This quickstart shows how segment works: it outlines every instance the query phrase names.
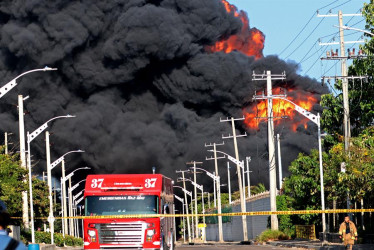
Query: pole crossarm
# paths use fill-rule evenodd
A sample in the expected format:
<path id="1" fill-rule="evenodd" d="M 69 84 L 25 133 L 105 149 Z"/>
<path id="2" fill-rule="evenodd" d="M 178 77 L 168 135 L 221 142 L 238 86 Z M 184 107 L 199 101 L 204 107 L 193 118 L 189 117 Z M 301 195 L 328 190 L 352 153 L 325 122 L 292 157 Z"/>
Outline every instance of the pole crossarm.
<path id="1" fill-rule="evenodd" d="M 317 17 L 338 17 L 338 14 L 330 14 L 322 15 L 317 13 Z M 362 16 L 362 13 L 358 14 L 342 14 L 342 16 L 346 16 L 350 17 L 355 16 Z"/>
<path id="2" fill-rule="evenodd" d="M 351 59 L 355 59 L 364 58 L 373 57 L 371 56 L 365 55 L 361 54 L 363 55 L 352 55 L 341 57 L 343 56 L 332 56 L 322 57 L 319 59 L 324 60 L 334 60 Z"/>
<path id="3" fill-rule="evenodd" d="M 335 80 L 340 79 L 346 79 L 355 80 L 360 79 L 358 80 L 363 79 L 368 79 L 368 76 L 322 76 L 321 79 L 322 80 L 324 81 L 326 79 L 330 80 L 331 79 Z"/>
<path id="4" fill-rule="evenodd" d="M 10 81 L 2 87 L 0 89 L 0 99 L 3 96 L 16 86 L 17 84 L 16 80 L 26 74 L 27 74 L 38 71 L 48 71 L 57 70 L 57 68 L 51 68 L 47 66 L 44 68 L 31 70 L 23 73 L 19 75 Z"/>
<path id="5" fill-rule="evenodd" d="M 253 70 L 252 79 L 252 80 L 256 81 L 263 80 L 267 80 L 267 75 L 265 71 L 263 74 L 256 74 Z M 285 80 L 286 78 L 286 73 L 284 72 L 281 74 L 272 74 L 271 77 L 272 75 L 272 80 Z"/>
<path id="6" fill-rule="evenodd" d="M 319 42 L 320 47 L 321 46 L 336 45 L 340 45 L 340 42 L 331 42 L 325 43 Z M 356 41 L 344 41 L 344 44 L 352 44 L 361 43 L 365 43 L 365 40 L 358 40 Z"/>
<path id="7" fill-rule="evenodd" d="M 69 115 L 62 116 L 58 116 L 51 119 L 46 122 L 30 134 L 27 139 L 28 139 L 28 142 L 30 142 L 34 139 L 48 127 L 48 123 L 53 120 L 63 118 L 73 118 L 77 116 L 67 114 Z"/>
<path id="8" fill-rule="evenodd" d="M 64 157 L 68 154 L 76 152 L 81 153 L 86 152 L 80 149 L 79 149 L 77 150 L 70 151 L 66 153 L 62 156 L 56 160 L 52 163 L 51 163 L 50 167 L 51 165 L 51 170 L 64 160 Z"/>

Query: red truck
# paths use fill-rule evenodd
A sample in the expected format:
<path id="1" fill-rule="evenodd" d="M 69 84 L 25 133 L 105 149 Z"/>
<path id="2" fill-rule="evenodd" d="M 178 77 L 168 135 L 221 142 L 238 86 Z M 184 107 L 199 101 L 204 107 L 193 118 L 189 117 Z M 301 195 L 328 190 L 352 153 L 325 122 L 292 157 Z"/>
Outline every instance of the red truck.
<path id="1" fill-rule="evenodd" d="M 129 248 L 136 249 L 174 249 L 174 219 L 171 217 L 163 217 L 155 216 L 158 214 L 174 214 L 174 209 L 173 184 L 172 180 L 160 174 L 113 174 L 109 175 L 88 175 L 86 179 L 86 184 L 84 193 L 85 203 L 85 216 L 99 216 L 99 218 L 88 218 L 84 219 L 84 249 L 125 249 Z M 146 218 L 116 218 L 117 215 L 140 215 L 138 214 L 155 215 Z M 100 218 L 100 216 L 110 216 L 113 218 Z"/>

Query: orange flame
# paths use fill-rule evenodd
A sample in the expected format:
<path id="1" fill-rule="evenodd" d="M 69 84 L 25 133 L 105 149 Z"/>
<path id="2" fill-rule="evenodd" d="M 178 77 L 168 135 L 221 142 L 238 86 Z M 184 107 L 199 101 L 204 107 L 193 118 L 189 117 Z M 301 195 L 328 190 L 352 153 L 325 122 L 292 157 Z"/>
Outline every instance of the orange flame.
<path id="1" fill-rule="evenodd" d="M 263 57 L 262 51 L 264 47 L 264 42 L 265 38 L 262 32 L 254 28 L 250 29 L 249 25 L 249 21 L 248 17 L 245 12 L 242 11 L 238 12 L 237 8 L 229 3 L 225 0 L 220 0 L 224 5 L 227 12 L 229 13 L 233 13 L 235 17 L 239 17 L 243 25 L 241 31 L 237 34 L 231 36 L 226 40 L 216 42 L 216 45 L 208 46 L 206 49 L 211 52 L 215 52 L 222 51 L 226 53 L 229 53 L 235 50 L 239 51 L 249 56 L 255 56 L 256 59 Z"/>
<path id="2" fill-rule="evenodd" d="M 291 121 L 292 130 L 295 132 L 299 125 L 303 125 L 306 130 L 307 126 L 307 122 L 310 120 L 300 115 L 296 118 L 297 111 L 295 111 L 295 107 L 292 103 L 279 99 L 273 99 L 273 110 L 274 124 L 279 125 L 282 119 L 280 118 L 288 117 Z M 248 107 L 243 110 L 245 117 L 245 123 L 248 127 L 253 129 L 257 129 L 260 123 L 266 120 L 262 118 L 267 118 L 267 100 L 263 100 L 253 106 Z M 313 107 L 318 101 L 314 96 L 309 95 L 305 96 L 299 92 L 294 89 L 288 89 L 287 92 L 288 94 L 287 99 L 288 99 L 304 109 L 310 111 Z M 273 89 L 273 94 L 281 94 L 281 88 Z"/>

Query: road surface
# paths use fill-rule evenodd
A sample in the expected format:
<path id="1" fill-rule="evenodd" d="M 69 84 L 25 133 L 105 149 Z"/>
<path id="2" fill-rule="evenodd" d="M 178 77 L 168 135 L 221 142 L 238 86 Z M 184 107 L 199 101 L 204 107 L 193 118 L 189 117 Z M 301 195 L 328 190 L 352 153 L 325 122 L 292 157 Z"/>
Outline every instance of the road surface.
<path id="1" fill-rule="evenodd" d="M 223 250 L 227 249 L 232 250 L 242 250 L 246 249 L 251 250 L 268 250 L 275 249 L 280 250 L 282 249 L 287 250 L 291 249 L 290 248 L 278 247 L 267 245 L 241 245 L 229 244 L 231 245 L 226 244 L 218 245 L 220 244 L 217 244 L 213 245 L 180 245 L 176 246 L 176 250 L 195 250 L 199 249 L 208 250 Z"/>

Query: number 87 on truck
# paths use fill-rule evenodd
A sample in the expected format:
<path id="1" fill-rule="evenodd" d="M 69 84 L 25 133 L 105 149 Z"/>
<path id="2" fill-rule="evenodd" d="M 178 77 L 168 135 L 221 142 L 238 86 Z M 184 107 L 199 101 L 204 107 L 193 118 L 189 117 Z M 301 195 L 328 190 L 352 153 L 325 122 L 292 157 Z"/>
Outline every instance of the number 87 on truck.
<path id="1" fill-rule="evenodd" d="M 173 184 L 172 180 L 160 174 L 113 174 L 109 175 L 88 175 L 86 181 L 84 196 L 85 200 L 85 217 L 83 221 L 84 227 L 84 249 L 125 249 L 129 248 L 136 249 L 174 249 L 174 218 L 161 216 L 164 214 L 174 214 L 173 198 Z"/>

